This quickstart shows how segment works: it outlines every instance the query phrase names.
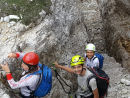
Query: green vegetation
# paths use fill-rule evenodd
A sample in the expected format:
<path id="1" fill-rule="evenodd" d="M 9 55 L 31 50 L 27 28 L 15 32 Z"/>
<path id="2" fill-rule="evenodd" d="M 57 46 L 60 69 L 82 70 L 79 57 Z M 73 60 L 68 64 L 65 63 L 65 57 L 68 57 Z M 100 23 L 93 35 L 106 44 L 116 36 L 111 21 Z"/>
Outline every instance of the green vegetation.
<path id="1" fill-rule="evenodd" d="M 22 23 L 23 23 L 27 25 L 31 23 L 31 22 L 35 22 L 39 17 L 39 13 L 42 9 L 46 11 L 48 14 L 50 10 L 48 9 L 50 9 L 51 1 L 49 0 L 31 0 L 33 1 L 29 0 L 0 0 L 0 7 L 1 11 L 0 12 L 0 16 L 14 15 L 18 15 L 20 18 L 22 15 L 22 21 L 21 19 Z"/>

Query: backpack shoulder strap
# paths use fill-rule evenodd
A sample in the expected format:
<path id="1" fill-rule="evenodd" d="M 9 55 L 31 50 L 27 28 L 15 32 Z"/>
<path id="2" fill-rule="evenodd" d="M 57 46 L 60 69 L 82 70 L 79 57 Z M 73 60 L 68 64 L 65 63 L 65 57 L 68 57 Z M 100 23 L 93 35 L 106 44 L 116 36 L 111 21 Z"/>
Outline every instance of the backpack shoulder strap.
<path id="1" fill-rule="evenodd" d="M 37 89 L 42 80 L 43 76 L 43 69 L 44 65 L 42 65 L 40 69 L 42 69 L 38 72 L 40 72 L 40 76 L 38 82 L 36 86 L 36 87 L 35 91 Z"/>
<path id="2" fill-rule="evenodd" d="M 91 60 L 95 60 L 97 58 L 94 54 L 94 58 Z"/>
<path id="3" fill-rule="evenodd" d="M 35 90 L 31 90 L 29 86 L 26 86 L 27 89 L 31 91 L 30 94 L 32 96 L 33 96 L 35 91 L 38 87 L 38 86 L 40 83 L 42 79 L 42 76 L 41 73 L 37 84 Z"/>

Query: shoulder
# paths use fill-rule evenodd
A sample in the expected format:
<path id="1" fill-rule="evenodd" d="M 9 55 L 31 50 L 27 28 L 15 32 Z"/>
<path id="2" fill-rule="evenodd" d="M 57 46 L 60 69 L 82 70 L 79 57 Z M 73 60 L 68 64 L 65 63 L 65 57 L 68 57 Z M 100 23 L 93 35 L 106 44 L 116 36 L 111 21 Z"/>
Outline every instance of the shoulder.
<path id="1" fill-rule="evenodd" d="M 99 60 L 94 54 L 93 61 L 95 62 L 99 62 Z"/>
<path id="2" fill-rule="evenodd" d="M 88 79 L 90 76 L 93 76 L 93 73 L 89 71 L 90 70 L 86 68 L 86 75 Z"/>
<path id="3" fill-rule="evenodd" d="M 26 75 L 21 78 L 23 78 L 27 80 L 31 80 L 39 78 L 40 75 L 38 74 L 26 74 Z"/>
<path id="4" fill-rule="evenodd" d="M 89 84 L 93 92 L 97 87 L 97 85 L 96 80 L 97 79 L 93 78 L 91 80 L 90 78 Z"/>
<path id="5" fill-rule="evenodd" d="M 38 75 L 30 75 L 30 76 L 26 78 L 26 82 L 28 86 L 32 86 L 36 85 L 36 82 L 37 84 L 40 78 L 40 75 L 36 74 Z"/>
<path id="6" fill-rule="evenodd" d="M 90 78 L 89 84 L 91 85 L 95 85 L 96 81 L 95 77 L 94 79 L 93 77 L 91 80 Z"/>
<path id="7" fill-rule="evenodd" d="M 26 76 L 25 79 L 28 83 L 33 83 L 34 81 L 34 83 L 38 81 L 40 76 L 41 75 L 38 74 L 34 75 Z"/>

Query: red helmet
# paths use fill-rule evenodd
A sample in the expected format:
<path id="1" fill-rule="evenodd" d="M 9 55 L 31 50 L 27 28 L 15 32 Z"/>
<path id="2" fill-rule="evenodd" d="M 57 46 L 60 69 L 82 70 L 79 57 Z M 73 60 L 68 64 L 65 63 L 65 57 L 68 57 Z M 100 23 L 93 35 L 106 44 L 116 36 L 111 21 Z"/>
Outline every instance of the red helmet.
<path id="1" fill-rule="evenodd" d="M 26 53 L 23 58 L 23 62 L 27 65 L 37 65 L 39 62 L 39 57 L 36 53 L 32 52 L 28 52 L 30 53 Z"/>

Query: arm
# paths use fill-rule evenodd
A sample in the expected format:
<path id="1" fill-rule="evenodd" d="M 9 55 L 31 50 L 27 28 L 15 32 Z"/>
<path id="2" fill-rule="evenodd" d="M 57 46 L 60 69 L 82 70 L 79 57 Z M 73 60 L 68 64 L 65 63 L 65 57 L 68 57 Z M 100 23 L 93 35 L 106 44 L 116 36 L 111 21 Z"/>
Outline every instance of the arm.
<path id="1" fill-rule="evenodd" d="M 89 83 L 90 86 L 92 90 L 94 97 L 95 98 L 99 98 L 99 95 L 97 86 L 96 79 L 94 78 L 92 78 Z"/>
<path id="2" fill-rule="evenodd" d="M 2 69 L 6 72 L 6 77 L 9 84 L 12 89 L 18 88 L 20 86 L 21 87 L 19 84 L 18 86 L 19 83 L 14 81 L 14 80 L 11 73 L 10 74 L 10 70 L 8 66 L 8 63 L 4 64 L 6 65 L 1 64 Z M 26 83 L 25 82 L 25 84 L 26 84 Z"/>
<path id="3" fill-rule="evenodd" d="M 24 55 L 24 53 L 20 53 L 18 52 L 16 53 L 9 53 L 8 56 L 10 58 L 15 58 L 22 59 Z"/>
<path id="4" fill-rule="evenodd" d="M 98 88 L 97 87 L 94 91 L 93 89 L 94 98 L 99 98 Z"/>
<path id="5" fill-rule="evenodd" d="M 19 54 L 13 53 L 9 53 L 8 56 L 10 58 L 15 58 L 19 57 Z"/>
<path id="6" fill-rule="evenodd" d="M 16 82 L 14 80 L 11 73 L 10 74 L 10 70 L 8 66 L 8 63 L 4 64 L 1 64 L 2 69 L 6 72 L 6 77 L 9 84 L 12 89 L 21 88 L 22 87 L 29 86 L 32 82 L 35 83 L 35 77 L 34 79 L 32 75 L 26 78 L 25 79 L 26 76 L 22 78 L 21 79 L 20 81 Z"/>
<path id="7" fill-rule="evenodd" d="M 93 66 L 95 67 L 99 67 L 99 59 L 97 58 L 95 58 L 93 62 Z"/>
<path id="8" fill-rule="evenodd" d="M 74 73 L 74 70 L 71 68 L 64 66 L 60 65 L 56 62 L 54 62 L 56 68 L 60 68 L 68 72 L 73 73 Z"/>
<path id="9" fill-rule="evenodd" d="M 15 80 L 14 82 L 14 80 L 11 73 L 9 74 L 7 74 L 6 77 L 9 84 L 12 89 L 14 89 L 28 86 L 32 83 L 30 82 L 35 80 L 31 77 L 34 77 L 32 75 L 26 78 L 22 79 L 21 80 L 16 82 Z"/>

